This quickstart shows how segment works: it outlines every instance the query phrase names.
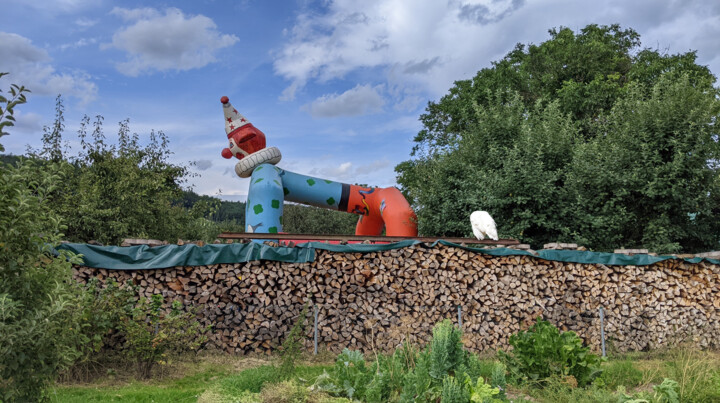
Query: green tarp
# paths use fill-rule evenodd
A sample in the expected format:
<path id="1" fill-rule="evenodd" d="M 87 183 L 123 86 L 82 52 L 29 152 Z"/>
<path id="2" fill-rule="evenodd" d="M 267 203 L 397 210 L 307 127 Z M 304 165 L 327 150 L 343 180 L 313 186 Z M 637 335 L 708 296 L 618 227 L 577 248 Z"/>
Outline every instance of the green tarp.
<path id="1" fill-rule="evenodd" d="M 314 260 L 314 249 L 302 247 L 272 247 L 259 243 L 252 242 L 243 244 L 214 244 L 199 246 L 193 244 L 179 245 L 167 245 L 152 247 L 146 245 L 126 247 L 108 246 L 100 246 L 84 244 L 62 244 L 57 248 L 71 251 L 83 255 L 84 264 L 89 267 L 124 270 L 137 270 L 163 268 L 179 266 L 195 266 L 225 263 L 236 263 L 257 260 L 267 260 L 287 262 L 310 262 Z"/>
<path id="2" fill-rule="evenodd" d="M 317 242 L 304 243 L 294 247 L 272 247 L 256 242 L 240 244 L 215 244 L 199 246 L 193 244 L 150 247 L 145 245 L 128 247 L 102 246 L 83 244 L 62 244 L 57 248 L 71 251 L 83 255 L 84 264 L 88 267 L 122 270 L 133 270 L 154 269 L 181 266 L 195 266 L 225 263 L 238 263 L 259 260 L 266 260 L 301 263 L 314 261 L 316 249 L 342 253 L 364 253 L 402 248 L 421 243 L 409 240 L 387 244 L 354 244 L 342 245 Z M 526 255 L 552 261 L 576 263 L 614 265 L 630 265 L 643 266 L 675 258 L 671 256 L 629 255 L 596 252 L 563 250 L 540 250 L 534 254 L 527 251 L 504 248 L 487 249 L 468 247 L 441 240 L 434 243 L 429 247 L 439 244 L 461 248 L 471 251 L 496 256 Z M 700 258 L 683 259 L 690 263 L 698 263 L 703 260 L 716 264 L 720 261 Z"/>

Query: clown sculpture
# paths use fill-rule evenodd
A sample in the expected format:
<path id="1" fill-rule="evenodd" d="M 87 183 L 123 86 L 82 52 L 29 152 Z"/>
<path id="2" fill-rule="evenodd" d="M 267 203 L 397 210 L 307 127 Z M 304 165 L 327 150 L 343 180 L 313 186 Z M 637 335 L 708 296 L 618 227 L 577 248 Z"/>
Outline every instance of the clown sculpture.
<path id="1" fill-rule="evenodd" d="M 284 170 L 275 166 L 281 159 L 281 153 L 277 147 L 266 148 L 266 139 L 264 133 L 256 128 L 231 105 L 228 98 L 223 96 L 221 100 L 224 112 L 225 124 L 229 147 L 222 150 L 222 156 L 227 159 L 235 157 L 240 160 L 235 167 L 236 174 L 243 178 L 251 177 L 246 208 L 246 233 L 281 233 L 284 200 L 352 213 L 360 215 L 356 228 L 356 235 L 380 236 L 385 228 L 387 236 L 417 237 L 416 216 L 409 204 L 398 189 L 393 187 L 385 188 L 370 188 L 336 182 L 303 175 Z"/>

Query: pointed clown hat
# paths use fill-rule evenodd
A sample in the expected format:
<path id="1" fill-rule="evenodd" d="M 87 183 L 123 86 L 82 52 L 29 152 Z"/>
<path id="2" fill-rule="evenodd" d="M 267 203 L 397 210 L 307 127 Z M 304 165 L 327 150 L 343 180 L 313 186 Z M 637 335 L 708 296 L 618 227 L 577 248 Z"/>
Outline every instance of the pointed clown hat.
<path id="1" fill-rule="evenodd" d="M 251 123 L 230 104 L 228 96 L 222 96 L 221 101 L 223 108 L 226 134 L 229 142 L 229 147 L 222 150 L 222 156 L 227 159 L 234 157 L 240 160 L 236 166 L 236 173 L 242 177 L 249 177 L 253 169 L 263 163 L 277 164 L 281 158 L 280 152 L 276 147 L 266 148 L 266 139 L 265 134 Z"/>

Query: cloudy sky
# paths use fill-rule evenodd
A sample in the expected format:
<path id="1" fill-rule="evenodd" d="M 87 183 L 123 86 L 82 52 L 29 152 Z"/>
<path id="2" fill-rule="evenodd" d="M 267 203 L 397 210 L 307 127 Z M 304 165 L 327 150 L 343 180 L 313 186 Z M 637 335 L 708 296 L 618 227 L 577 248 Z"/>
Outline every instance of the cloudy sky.
<path id="1" fill-rule="evenodd" d="M 82 116 L 104 115 L 106 136 L 117 134 L 117 122 L 129 118 L 131 131 L 146 139 L 151 129 L 167 133 L 175 162 L 186 164 L 194 160 L 197 176 L 190 181 L 196 192 L 244 201 L 249 182 L 234 175 L 235 160 L 224 160 L 219 153 L 226 144 L 220 96 L 227 95 L 234 106 L 268 136 L 268 145 L 279 147 L 284 157 L 278 165 L 292 171 L 350 183 L 390 186 L 395 184 L 394 165 L 409 158 L 413 137 L 421 128 L 418 119 L 428 102 L 440 99 L 456 80 L 470 78 L 479 70 L 501 58 L 518 43 L 539 43 L 548 39 L 548 29 L 560 26 L 578 30 L 588 24 L 619 24 L 639 31 L 644 46 L 673 53 L 697 50 L 699 64 L 708 65 L 716 76 L 720 71 L 720 0 L 591 0 L 319 0 L 184 0 L 180 1 L 40 0 L 0 0 L 0 71 L 12 73 L 0 80 L 3 91 L 13 82 L 32 89 L 27 103 L 16 109 L 17 125 L 1 140 L 8 153 L 23 154 L 28 145 L 38 149 L 43 126 L 53 124 L 55 97 L 60 93 L 65 101 L 65 138 L 75 147 L 77 129 Z"/>

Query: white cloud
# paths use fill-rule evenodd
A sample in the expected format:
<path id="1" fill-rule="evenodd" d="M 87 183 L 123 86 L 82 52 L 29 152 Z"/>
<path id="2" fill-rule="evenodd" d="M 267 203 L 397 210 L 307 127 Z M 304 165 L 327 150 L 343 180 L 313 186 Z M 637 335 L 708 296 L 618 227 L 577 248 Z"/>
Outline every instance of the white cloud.
<path id="1" fill-rule="evenodd" d="M 57 73 L 51 63 L 51 58 L 45 50 L 34 46 L 29 39 L 13 33 L 0 32 L 0 71 L 12 73 L 7 77 L 10 81 L 19 85 L 23 85 L 29 89 L 36 95 L 55 95 L 59 94 L 75 97 L 86 103 L 95 99 L 97 95 L 97 87 L 88 74 L 80 71 Z"/>
<path id="2" fill-rule="evenodd" d="M 80 27 L 83 28 L 88 28 L 96 25 L 99 21 L 96 19 L 91 19 L 83 17 L 82 17 L 75 20 L 75 24 Z"/>
<path id="3" fill-rule="evenodd" d="M 119 17 L 125 21 L 131 21 L 145 19 L 151 19 L 156 18 L 161 16 L 161 14 L 158 10 L 151 8 L 143 8 L 127 9 L 118 7 L 114 7 L 109 14 L 115 15 Z"/>
<path id="4" fill-rule="evenodd" d="M 64 44 L 60 45 L 60 50 L 65 50 L 73 48 L 78 48 L 87 46 L 97 44 L 98 42 L 97 38 L 82 38 L 72 43 Z"/>
<path id="5" fill-rule="evenodd" d="M 368 85 L 359 85 L 341 94 L 327 94 L 320 97 L 308 105 L 302 107 L 306 110 L 314 117 L 320 117 L 359 116 L 379 112 L 384 104 L 383 98 L 378 92 L 382 87 L 372 87 Z"/>
<path id="6" fill-rule="evenodd" d="M 516 43 L 539 43 L 548 39 L 547 29 L 564 26 L 578 30 L 591 23 L 606 25 L 618 23 L 624 28 L 633 28 L 641 34 L 643 44 L 676 53 L 698 48 L 698 62 L 709 65 L 715 74 L 720 74 L 720 41 L 714 39 L 720 35 L 720 4 L 715 0 L 691 0 L 686 2 L 647 0 L 612 0 L 601 2 L 586 0 L 558 0 L 537 2 L 520 0 L 455 0 L 442 2 L 434 0 L 371 0 L 360 2 L 352 0 L 327 0 L 321 10 L 310 8 L 299 14 L 293 27 L 287 31 L 288 41 L 275 56 L 274 71 L 290 83 L 283 96 L 289 99 L 309 83 L 345 78 L 351 73 L 372 71 L 385 80 L 389 87 L 415 88 L 433 99 L 445 94 L 456 80 L 467 79 L 511 51 Z"/>
<path id="7" fill-rule="evenodd" d="M 343 162 L 336 165 L 329 164 L 313 168 L 309 170 L 309 175 L 332 180 L 343 181 L 353 183 L 362 182 L 376 173 L 389 167 L 390 163 L 387 159 L 373 161 L 356 166 L 351 162 Z"/>
<path id="8" fill-rule="evenodd" d="M 128 55 L 128 60 L 117 65 L 118 71 L 129 76 L 137 76 L 145 72 L 174 70 L 181 71 L 203 67 L 216 60 L 215 53 L 220 49 L 231 46 L 239 40 L 236 36 L 219 33 L 213 20 L 203 15 L 185 16 L 181 10 L 174 8 L 167 9 L 164 15 L 153 9 L 148 8 L 127 10 L 117 7 L 111 12 L 128 21 L 135 21 L 132 25 L 125 27 L 114 34 L 111 46 L 126 51 Z"/>
<path id="9" fill-rule="evenodd" d="M 55 0 L 51 1 L 43 0 L 24 0 L 23 4 L 41 11 L 52 11 L 50 12 L 58 11 L 68 13 L 74 12 L 91 7 L 97 6 L 100 3 L 96 0 Z"/>

